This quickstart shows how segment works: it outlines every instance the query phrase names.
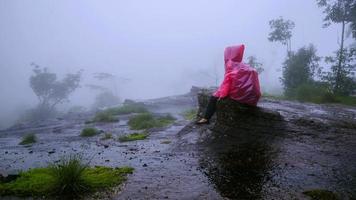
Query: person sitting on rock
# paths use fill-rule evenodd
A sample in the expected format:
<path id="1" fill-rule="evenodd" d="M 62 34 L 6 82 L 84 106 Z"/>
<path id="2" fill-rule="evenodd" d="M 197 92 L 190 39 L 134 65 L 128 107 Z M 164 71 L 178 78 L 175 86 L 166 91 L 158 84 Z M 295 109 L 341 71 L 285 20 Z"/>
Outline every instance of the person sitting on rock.
<path id="1" fill-rule="evenodd" d="M 240 103 L 249 105 L 256 106 L 261 96 L 258 74 L 256 70 L 252 67 L 242 62 L 244 53 L 245 45 L 239 45 L 235 46 L 231 46 L 226 48 L 224 53 L 225 67 L 225 72 L 224 79 L 221 85 L 215 93 L 211 96 L 207 107 L 204 116 L 196 124 L 207 124 L 215 112 L 216 106 L 217 101 L 227 97 L 231 99 L 235 100 Z"/>

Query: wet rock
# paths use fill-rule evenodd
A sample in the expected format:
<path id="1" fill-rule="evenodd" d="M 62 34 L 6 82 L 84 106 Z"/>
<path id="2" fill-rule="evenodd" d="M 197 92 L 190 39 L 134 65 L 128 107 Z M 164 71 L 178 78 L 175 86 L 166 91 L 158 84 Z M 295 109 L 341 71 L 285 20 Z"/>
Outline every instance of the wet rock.
<path id="1" fill-rule="evenodd" d="M 49 156 L 50 155 L 55 153 L 57 151 L 54 149 L 48 152 Z"/>

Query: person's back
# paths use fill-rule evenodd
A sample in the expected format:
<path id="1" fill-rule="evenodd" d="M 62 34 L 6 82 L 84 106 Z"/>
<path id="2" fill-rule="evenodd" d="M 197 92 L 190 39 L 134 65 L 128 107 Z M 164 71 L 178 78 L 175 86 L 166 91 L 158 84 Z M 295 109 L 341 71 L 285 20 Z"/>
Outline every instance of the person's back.
<path id="1" fill-rule="evenodd" d="M 258 74 L 256 70 L 248 65 L 243 63 L 240 63 L 231 75 L 232 76 L 231 81 L 231 85 L 228 96 L 232 99 L 233 99 L 241 103 L 256 106 L 261 96 Z"/>
<path id="2" fill-rule="evenodd" d="M 256 106 L 261 96 L 258 74 L 256 70 L 250 66 L 242 62 L 243 57 L 245 48 L 244 45 L 239 45 L 237 46 L 226 47 L 225 52 L 224 51 L 225 70 L 224 80 L 218 89 L 209 100 L 208 106 L 206 110 L 205 115 L 202 119 L 197 122 L 199 124 L 209 123 L 209 120 L 214 113 L 216 108 L 216 102 L 220 99 L 227 97 L 237 101 L 237 102 L 254 106 Z"/>
<path id="3" fill-rule="evenodd" d="M 229 97 L 241 103 L 243 103 L 256 106 L 259 99 L 261 95 L 257 71 L 253 68 L 246 64 L 242 62 L 243 57 L 245 48 L 244 45 L 239 45 L 225 48 L 224 58 L 225 62 L 225 73 L 224 80 L 220 87 L 213 95 L 218 98 L 222 98 Z"/>

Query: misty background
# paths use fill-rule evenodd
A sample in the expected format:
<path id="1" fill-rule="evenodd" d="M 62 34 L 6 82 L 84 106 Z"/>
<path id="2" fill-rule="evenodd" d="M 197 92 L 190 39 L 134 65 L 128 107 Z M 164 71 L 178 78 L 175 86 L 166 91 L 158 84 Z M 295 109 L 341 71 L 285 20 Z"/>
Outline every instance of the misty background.
<path id="1" fill-rule="evenodd" d="M 263 64 L 264 72 L 259 76 L 263 92 L 272 93 L 280 93 L 282 88 L 279 80 L 283 59 L 286 53 L 285 47 L 279 44 L 269 42 L 267 38 L 270 31 L 269 21 L 280 16 L 295 22 L 296 26 L 293 31 L 292 50 L 312 43 L 317 47 L 319 56 L 326 56 L 331 54 L 339 47 L 337 42 L 341 29 L 334 25 L 326 29 L 322 28 L 323 18 L 322 9 L 318 8 L 315 1 L 307 0 L 271 0 L 267 1 L 255 0 L 246 1 L 238 0 L 221 0 L 217 1 L 189 0 L 170 1 L 162 0 L 140 1 L 135 0 L 125 1 L 98 1 L 80 0 L 76 1 L 20 0 L 1 0 L 0 8 L 0 128 L 3 128 L 16 119 L 15 113 L 36 105 L 38 100 L 28 84 L 33 67 L 29 64 L 35 63 L 43 67 L 48 67 L 50 71 L 62 75 L 84 69 L 81 86 L 70 98 L 71 102 L 63 106 L 69 107 L 74 105 L 89 106 L 93 103 L 95 93 L 84 85 L 96 82 L 93 78 L 93 73 L 104 72 L 114 74 L 117 78 L 117 92 L 121 99 L 147 99 L 186 93 L 192 85 L 203 86 L 217 85 L 214 76 L 223 77 L 223 51 L 226 46 L 244 43 L 246 46 L 245 57 L 254 55 Z"/>

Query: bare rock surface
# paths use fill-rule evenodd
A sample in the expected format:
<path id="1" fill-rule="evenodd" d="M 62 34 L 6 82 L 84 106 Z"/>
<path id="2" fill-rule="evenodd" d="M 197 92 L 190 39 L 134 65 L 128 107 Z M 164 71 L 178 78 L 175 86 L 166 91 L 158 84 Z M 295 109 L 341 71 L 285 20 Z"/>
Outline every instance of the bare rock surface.
<path id="1" fill-rule="evenodd" d="M 216 115 L 210 125 L 198 126 L 182 117 L 183 111 L 197 107 L 201 114 L 204 110 L 211 91 L 194 88 L 190 94 L 150 100 L 142 102 L 150 111 L 158 115 L 169 113 L 177 118 L 176 122 L 168 127 L 149 130 L 150 136 L 145 140 L 122 143 L 113 139 L 101 140 L 102 134 L 89 138 L 83 138 L 79 136 L 81 129 L 87 126 L 84 122 L 92 118 L 94 113 L 84 113 L 71 117 L 21 125 L 0 131 L 0 172 L 4 174 L 13 174 L 30 168 L 46 166 L 50 162 L 57 162 L 64 154 L 79 153 L 91 160 L 90 164 L 116 167 L 129 166 L 136 168 L 120 192 L 112 195 L 110 199 L 308 199 L 302 192 L 307 190 L 320 189 L 332 191 L 342 199 L 356 198 L 356 108 L 338 105 L 321 105 L 269 99 L 262 99 L 257 108 L 249 107 L 227 99 L 218 102 Z M 132 114 L 119 116 L 120 121 L 113 123 L 96 123 L 92 125 L 103 132 L 110 132 L 116 137 L 135 132 L 128 127 L 127 122 Z M 28 133 L 36 133 L 38 142 L 30 146 L 18 145 L 23 135 Z"/>

